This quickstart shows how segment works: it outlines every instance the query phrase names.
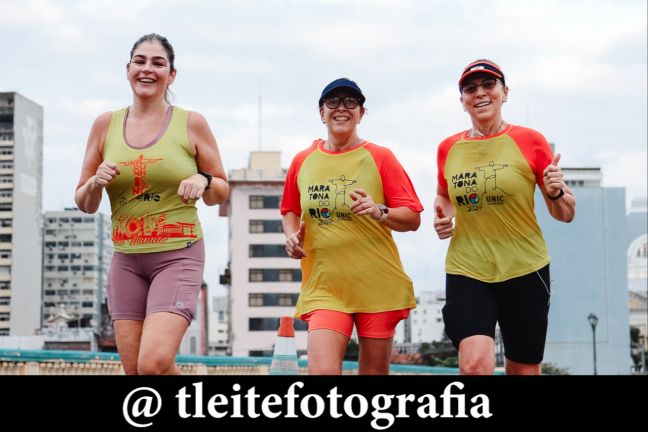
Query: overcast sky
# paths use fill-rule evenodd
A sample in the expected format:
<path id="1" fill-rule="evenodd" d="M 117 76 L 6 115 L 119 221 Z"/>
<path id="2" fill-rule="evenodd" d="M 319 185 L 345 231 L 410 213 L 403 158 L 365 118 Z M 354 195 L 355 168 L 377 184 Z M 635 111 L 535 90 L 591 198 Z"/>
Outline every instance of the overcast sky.
<path id="1" fill-rule="evenodd" d="M 0 0 L 0 91 L 16 91 L 45 107 L 44 144 L 43 210 L 55 210 L 74 205 L 73 197 L 92 120 L 100 113 L 129 105 L 132 97 L 124 69 L 133 43 L 143 34 L 156 32 L 168 37 L 176 51 L 175 104 L 205 114 L 218 141 L 226 170 L 247 166 L 250 151 L 259 149 L 259 95 L 263 95 L 261 149 L 281 151 L 283 164 L 287 167 L 295 153 L 326 133 L 317 113 L 317 100 L 324 85 L 341 75 L 355 79 L 366 94 L 369 113 L 359 127 L 359 136 L 392 149 L 410 175 L 426 209 L 420 231 L 396 235 L 403 261 L 418 291 L 443 289 L 443 264 L 447 243 L 437 240 L 433 228 L 437 144 L 444 138 L 471 125 L 460 105 L 456 81 L 464 65 L 477 58 L 493 59 L 502 67 L 511 91 L 503 111 L 504 120 L 538 129 L 562 154 L 561 165 L 570 167 L 601 166 L 605 186 L 626 188 L 627 200 L 647 194 L 647 9 L 645 0 L 536 0 L 451 0 L 350 1 L 332 0 L 201 1 L 135 0 L 76 1 Z M 227 222 L 217 216 L 217 209 L 201 205 L 200 212 L 207 244 L 206 280 L 215 293 L 225 293 L 218 286 L 218 276 L 227 262 Z M 108 200 L 104 198 L 101 210 L 109 214 Z"/>

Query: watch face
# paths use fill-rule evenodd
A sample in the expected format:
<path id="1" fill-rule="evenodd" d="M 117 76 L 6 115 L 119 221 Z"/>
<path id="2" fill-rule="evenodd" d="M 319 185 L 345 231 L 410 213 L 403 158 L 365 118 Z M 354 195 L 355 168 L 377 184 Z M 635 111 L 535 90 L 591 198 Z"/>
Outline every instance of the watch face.
<path id="1" fill-rule="evenodd" d="M 379 205 L 378 206 L 382 213 L 387 214 L 388 212 L 388 208 L 384 205 L 381 204 Z"/>

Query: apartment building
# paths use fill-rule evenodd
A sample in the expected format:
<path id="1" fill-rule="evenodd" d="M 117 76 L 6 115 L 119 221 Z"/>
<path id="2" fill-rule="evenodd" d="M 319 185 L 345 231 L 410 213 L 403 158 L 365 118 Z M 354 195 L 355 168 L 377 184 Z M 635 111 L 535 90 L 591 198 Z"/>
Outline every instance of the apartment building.
<path id="1" fill-rule="evenodd" d="M 47 321 L 61 311 L 65 311 L 70 318 L 68 326 L 82 328 L 97 328 L 101 322 L 101 306 L 105 301 L 108 269 L 113 252 L 110 217 L 101 213 L 87 214 L 75 208 L 67 208 L 62 211 L 49 211 L 44 214 L 43 232 L 44 236 L 43 259 L 43 296 L 42 319 L 43 327 L 47 326 Z"/>
<path id="2" fill-rule="evenodd" d="M 280 152 L 251 152 L 249 167 L 233 170 L 229 176 L 231 192 L 227 202 L 221 206 L 220 215 L 229 218 L 229 266 L 220 281 L 229 287 L 229 341 L 233 356 L 272 356 L 280 316 L 293 316 L 301 282 L 300 262 L 287 256 L 285 250 L 285 240 L 282 230 L 279 208 L 286 174 L 286 170 L 281 168 Z M 295 321 L 297 352 L 306 353 L 306 323 Z"/>
<path id="3" fill-rule="evenodd" d="M 41 321 L 41 267 L 42 263 L 41 246 L 42 160 L 43 138 L 43 108 L 16 92 L 0 92 L 0 336 L 29 336 L 38 333 Z"/>

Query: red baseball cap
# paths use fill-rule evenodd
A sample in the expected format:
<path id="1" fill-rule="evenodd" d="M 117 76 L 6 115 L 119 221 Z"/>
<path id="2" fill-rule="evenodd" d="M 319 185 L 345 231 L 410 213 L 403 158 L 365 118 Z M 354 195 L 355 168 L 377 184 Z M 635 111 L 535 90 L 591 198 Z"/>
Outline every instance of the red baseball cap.
<path id="1" fill-rule="evenodd" d="M 459 82 L 460 89 L 465 78 L 475 73 L 487 73 L 492 75 L 501 80 L 503 85 L 505 82 L 505 78 L 503 73 L 498 65 L 490 61 L 481 59 L 483 60 L 477 60 L 469 64 L 463 71 L 460 77 Z"/>

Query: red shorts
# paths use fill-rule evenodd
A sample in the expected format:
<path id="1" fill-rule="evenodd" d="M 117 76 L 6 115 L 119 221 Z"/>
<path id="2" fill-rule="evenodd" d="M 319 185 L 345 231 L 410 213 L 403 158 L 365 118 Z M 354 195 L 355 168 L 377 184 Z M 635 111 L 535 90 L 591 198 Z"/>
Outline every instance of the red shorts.
<path id="1" fill-rule="evenodd" d="M 301 316 L 302 320 L 308 323 L 308 331 L 320 329 L 326 329 L 335 331 L 343 334 L 350 338 L 352 334 L 354 322 L 359 337 L 378 338 L 390 338 L 394 336 L 396 326 L 401 320 L 406 319 L 409 315 L 411 309 L 405 309 L 381 312 L 377 313 L 346 313 L 338 311 L 326 309 L 317 309 Z"/>

